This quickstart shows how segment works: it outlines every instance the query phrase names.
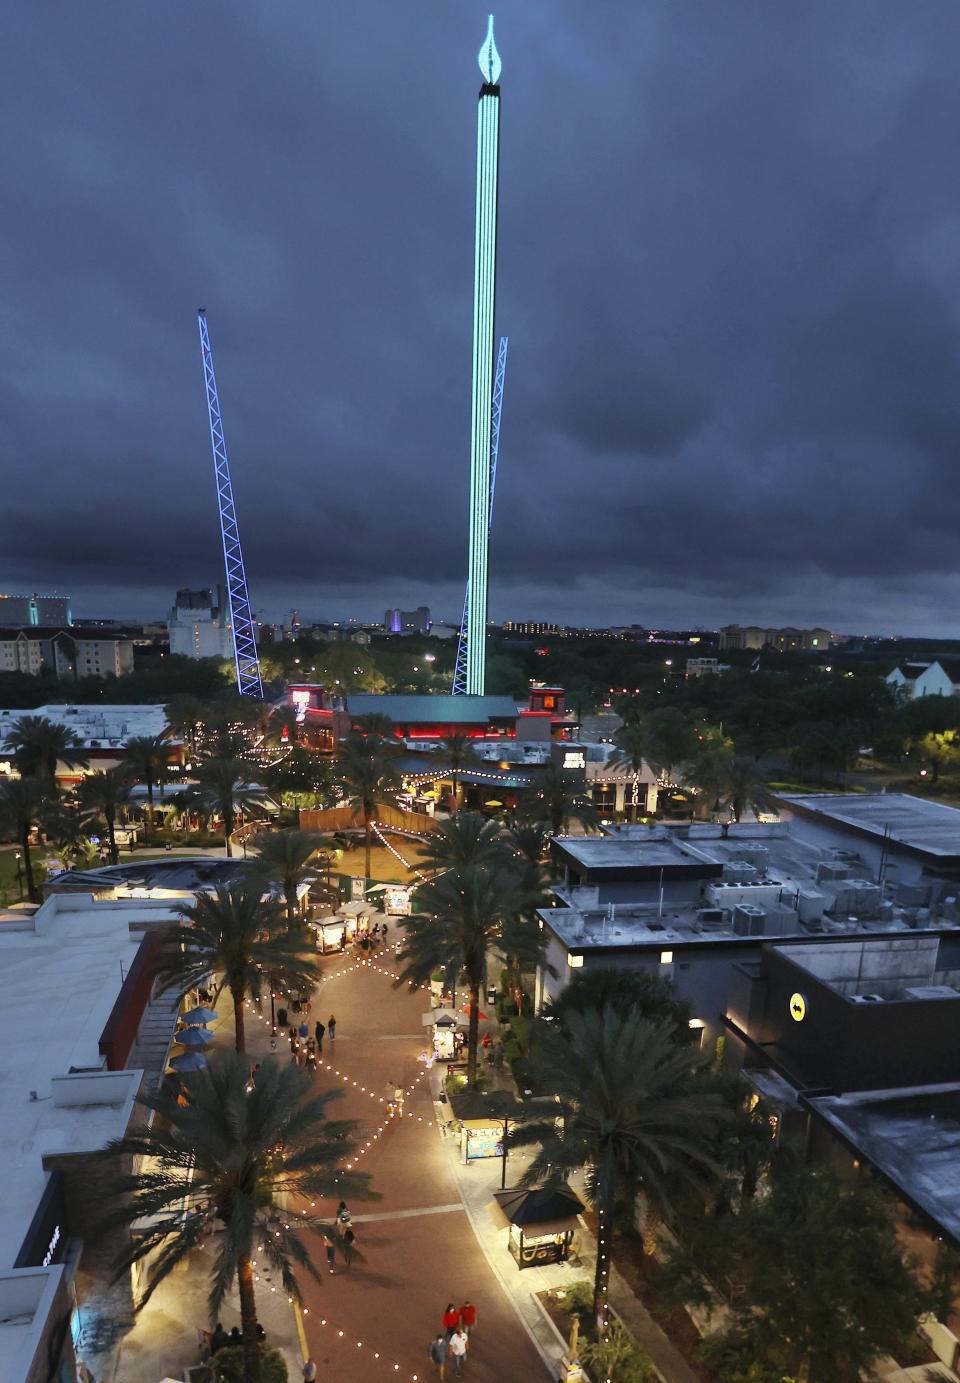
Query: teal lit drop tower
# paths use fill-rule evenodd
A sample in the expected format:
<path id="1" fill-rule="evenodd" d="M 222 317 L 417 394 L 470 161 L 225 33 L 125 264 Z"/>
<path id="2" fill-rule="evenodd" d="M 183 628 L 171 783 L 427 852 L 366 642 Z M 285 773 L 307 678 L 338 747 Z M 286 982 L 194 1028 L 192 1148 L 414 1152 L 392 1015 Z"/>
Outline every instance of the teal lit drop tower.
<path id="1" fill-rule="evenodd" d="M 478 113 L 474 305 L 471 426 L 470 520 L 466 638 L 466 694 L 483 695 L 485 690 L 485 648 L 488 602 L 488 573 L 492 407 L 495 370 L 495 299 L 498 199 L 498 172 L 501 60 L 495 44 L 492 14 L 478 60 L 483 78 L 479 94 Z"/>

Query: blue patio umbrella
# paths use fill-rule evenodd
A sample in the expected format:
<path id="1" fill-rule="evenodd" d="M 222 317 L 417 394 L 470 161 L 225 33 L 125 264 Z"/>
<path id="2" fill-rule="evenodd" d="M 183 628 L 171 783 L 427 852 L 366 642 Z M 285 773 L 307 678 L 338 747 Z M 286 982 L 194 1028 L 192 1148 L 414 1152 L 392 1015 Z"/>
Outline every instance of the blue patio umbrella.
<path id="1" fill-rule="evenodd" d="M 201 1053 L 194 1051 L 187 1051 L 170 1059 L 170 1066 L 179 1073 L 195 1072 L 206 1067 L 207 1063 L 206 1059 Z"/>
<path id="2" fill-rule="evenodd" d="M 175 1036 L 176 1043 L 185 1047 L 202 1048 L 212 1041 L 214 1035 L 203 1027 L 186 1027 L 180 1029 Z"/>
<path id="3" fill-rule="evenodd" d="M 205 1025 L 214 1021 L 218 1018 L 218 1012 L 210 1008 L 200 1006 L 192 1009 L 181 1016 L 181 1021 L 188 1025 Z"/>

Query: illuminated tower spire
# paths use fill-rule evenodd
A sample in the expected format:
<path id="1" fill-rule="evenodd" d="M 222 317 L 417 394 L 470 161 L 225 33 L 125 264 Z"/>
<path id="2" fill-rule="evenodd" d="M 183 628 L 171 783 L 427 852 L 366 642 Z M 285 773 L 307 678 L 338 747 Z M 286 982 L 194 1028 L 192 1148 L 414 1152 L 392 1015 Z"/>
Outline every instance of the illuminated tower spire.
<path id="1" fill-rule="evenodd" d="M 499 125 L 501 60 L 495 44 L 492 14 L 478 60 L 483 78 L 479 94 L 478 115 L 472 405 L 471 420 L 470 526 L 466 636 L 466 693 L 482 696 L 485 689 L 485 645 L 488 603 L 488 558 L 490 515 L 490 477 L 494 355 Z"/>

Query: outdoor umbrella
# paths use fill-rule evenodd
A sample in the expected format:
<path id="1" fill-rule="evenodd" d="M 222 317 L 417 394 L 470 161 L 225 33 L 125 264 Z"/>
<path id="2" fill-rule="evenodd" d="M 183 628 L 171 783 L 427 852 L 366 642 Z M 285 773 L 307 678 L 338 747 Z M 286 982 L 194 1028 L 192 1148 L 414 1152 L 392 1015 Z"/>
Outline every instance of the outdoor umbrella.
<path id="1" fill-rule="evenodd" d="M 206 1029 L 199 1027 L 186 1027 L 179 1030 L 175 1036 L 175 1042 L 182 1046 L 190 1048 L 203 1048 L 212 1040 L 214 1035 Z"/>
<path id="2" fill-rule="evenodd" d="M 206 1067 L 207 1063 L 206 1059 L 201 1053 L 193 1051 L 187 1051 L 170 1059 L 170 1066 L 178 1072 L 183 1073 L 197 1071 Z"/>
<path id="3" fill-rule="evenodd" d="M 488 1015 L 482 1011 L 478 1011 L 478 1021 L 489 1021 Z M 467 1004 L 461 1006 L 459 1012 L 469 1015 L 470 1013 L 471 1006 Z"/>
<path id="4" fill-rule="evenodd" d="M 218 1012 L 210 1008 L 200 1006 L 192 1009 L 181 1016 L 181 1020 L 184 1024 L 191 1025 L 205 1025 L 218 1019 Z"/>

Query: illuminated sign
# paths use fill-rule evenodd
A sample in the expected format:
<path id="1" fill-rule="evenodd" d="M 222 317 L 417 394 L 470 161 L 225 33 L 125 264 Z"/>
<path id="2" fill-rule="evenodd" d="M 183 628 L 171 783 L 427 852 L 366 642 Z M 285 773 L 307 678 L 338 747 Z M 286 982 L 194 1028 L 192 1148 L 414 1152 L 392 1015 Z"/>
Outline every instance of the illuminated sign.
<path id="1" fill-rule="evenodd" d="M 566 751 L 564 755 L 563 766 L 564 769 L 580 769 L 585 768 L 586 763 L 584 751 Z"/>
<path id="2" fill-rule="evenodd" d="M 310 703 L 311 692 L 304 690 L 295 690 L 291 692 L 291 700 L 296 712 L 296 718 L 298 722 L 304 722 Z"/>
<path id="3" fill-rule="evenodd" d="M 802 993 L 796 992 L 790 996 L 789 1003 L 789 1010 L 791 1018 L 796 1022 L 801 1022 L 805 1018 L 807 1009 L 807 1003 L 806 998 Z"/>

